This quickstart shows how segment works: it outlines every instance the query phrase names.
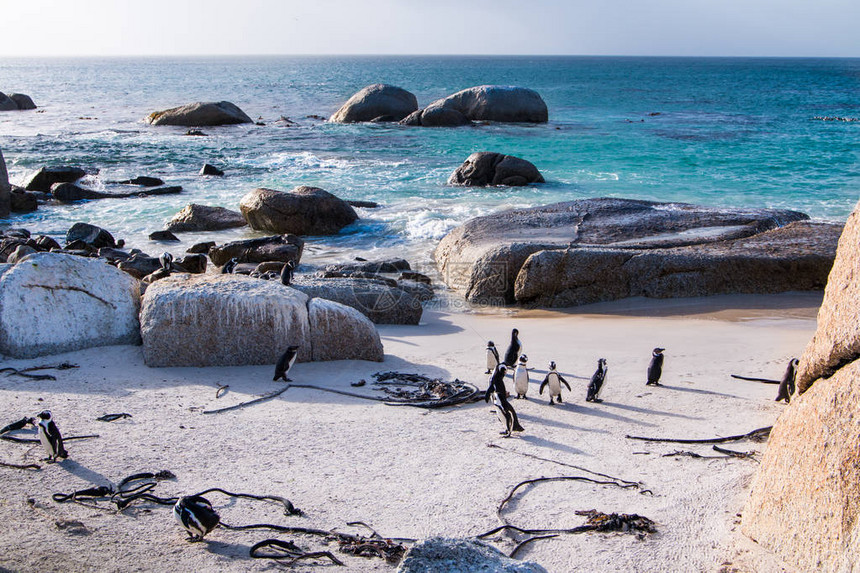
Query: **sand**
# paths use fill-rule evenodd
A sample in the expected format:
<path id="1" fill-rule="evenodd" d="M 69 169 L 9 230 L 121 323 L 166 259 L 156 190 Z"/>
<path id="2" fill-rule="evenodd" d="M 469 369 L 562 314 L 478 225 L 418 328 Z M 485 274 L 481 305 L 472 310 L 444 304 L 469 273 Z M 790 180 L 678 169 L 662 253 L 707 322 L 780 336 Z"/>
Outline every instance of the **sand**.
<path id="1" fill-rule="evenodd" d="M 484 346 L 490 338 L 504 350 L 512 327 L 518 328 L 533 371 L 528 400 L 512 400 L 526 432 L 506 440 L 491 407 L 481 403 L 439 410 L 397 407 L 309 389 L 291 388 L 275 399 L 227 413 L 206 415 L 201 411 L 235 404 L 283 387 L 272 380 L 273 366 L 214 368 L 147 368 L 140 347 L 126 346 L 93 349 L 32 360 L 3 360 L 4 368 L 72 362 L 81 368 L 53 372 L 57 381 L 34 381 L 0 375 L 0 425 L 50 408 L 64 436 L 98 434 L 100 438 L 68 442 L 69 460 L 51 465 L 41 463 L 40 446 L 0 441 L 0 461 L 42 464 L 39 472 L 0 467 L 0 547 L 0 567 L 15 571 L 261 571 L 280 568 L 271 562 L 248 558 L 249 546 L 266 538 L 293 539 L 308 550 L 332 549 L 315 539 L 271 532 L 214 530 L 202 543 L 188 543 L 169 507 L 139 502 L 119 514 L 105 502 L 98 508 L 52 502 L 51 494 L 113 483 L 136 472 L 171 470 L 178 478 L 160 482 L 153 493 L 163 496 L 187 495 L 214 486 L 232 491 L 285 496 L 307 515 L 288 518 L 266 503 L 209 495 L 225 522 L 233 525 L 266 522 L 365 533 L 347 522 L 364 521 L 385 537 L 473 536 L 500 525 L 495 509 L 516 483 L 541 476 L 594 476 L 571 465 L 637 482 L 654 493 L 579 482 L 548 483 L 523 489 L 506 508 L 505 518 L 526 529 L 575 527 L 585 521 L 575 510 L 636 513 L 656 521 L 658 532 L 640 539 L 630 534 L 582 534 L 537 541 L 522 549 L 517 558 L 539 562 L 549 571 L 781 571 L 784 565 L 738 533 L 739 517 L 757 461 L 662 456 L 680 450 L 718 456 L 709 446 L 633 441 L 626 434 L 700 439 L 741 433 L 773 424 L 785 406 L 775 402 L 776 386 L 731 379 L 730 373 L 779 379 L 789 358 L 799 355 L 814 331 L 819 295 L 777 295 L 659 301 L 637 300 L 581 308 L 572 312 L 456 312 L 428 309 L 420 326 L 380 326 L 387 359 L 384 363 L 342 362 L 297 364 L 290 373 L 294 381 L 371 394 L 373 385 L 352 389 L 349 384 L 386 369 L 467 380 L 485 389 Z M 550 406 L 537 388 L 551 359 L 574 387 L 561 406 Z M 608 359 L 609 373 L 602 404 L 585 403 L 586 385 L 600 357 Z M 662 388 L 645 387 L 645 373 L 653 346 L 667 348 Z M 352 571 L 393 571 L 383 560 L 339 555 Z M 725 445 L 733 450 L 764 452 L 765 443 L 740 442 Z M 106 423 L 95 420 L 102 414 L 130 412 L 132 418 Z M 298 572 L 334 568 L 331 564 L 305 563 L 290 568 Z M 495 536 L 493 544 L 507 553 L 516 545 L 508 536 Z M 216 387 L 226 384 L 230 390 L 216 400 Z"/>

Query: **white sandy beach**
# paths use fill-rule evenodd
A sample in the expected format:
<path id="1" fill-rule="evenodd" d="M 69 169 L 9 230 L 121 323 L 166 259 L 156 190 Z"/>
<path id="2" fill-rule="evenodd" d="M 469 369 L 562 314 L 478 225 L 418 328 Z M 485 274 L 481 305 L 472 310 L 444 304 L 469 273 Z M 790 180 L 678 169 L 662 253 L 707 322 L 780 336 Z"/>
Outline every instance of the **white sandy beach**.
<path id="1" fill-rule="evenodd" d="M 775 402 L 776 386 L 731 379 L 730 373 L 780 379 L 789 358 L 799 355 L 814 332 L 819 294 L 736 296 L 667 301 L 633 300 L 563 312 L 451 313 L 427 310 L 420 326 L 380 326 L 386 355 L 385 363 L 343 362 L 296 364 L 289 376 L 296 382 L 372 394 L 372 373 L 393 370 L 469 381 L 484 390 L 484 345 L 491 338 L 503 351 L 515 326 L 534 370 L 528 400 L 511 400 L 526 431 L 507 440 L 499 435 L 501 425 L 488 405 L 481 403 L 438 410 L 397 407 L 309 389 L 291 388 L 277 398 L 235 411 L 205 416 L 201 411 L 232 405 L 281 388 L 282 382 L 271 382 L 273 366 L 151 369 L 144 365 L 140 346 L 99 348 L 33 360 L 5 360 L 3 366 L 18 367 L 69 361 L 79 369 L 54 371 L 56 382 L 0 376 L 0 426 L 49 408 L 64 436 L 98 434 L 100 438 L 67 442 L 70 459 L 54 465 L 43 464 L 40 446 L 0 441 L 0 462 L 42 464 L 40 471 L 1 468 L 0 522 L 0 568 L 16 571 L 262 571 L 280 568 L 271 561 L 249 559 L 249 546 L 266 538 L 292 539 L 309 550 L 331 549 L 354 571 L 394 571 L 381 560 L 347 556 L 313 538 L 217 528 L 200 543 L 188 544 L 169 507 L 139 502 L 122 512 L 53 502 L 50 494 L 115 483 L 134 472 L 171 470 L 178 479 L 160 482 L 153 493 L 162 496 L 188 495 L 210 487 L 287 497 L 307 515 L 285 518 L 272 504 L 207 495 L 227 524 L 272 523 L 367 533 L 345 524 L 363 520 L 384 536 L 415 538 L 438 536 L 471 537 L 500 525 L 495 509 L 512 487 L 524 480 L 545 476 L 594 476 L 571 465 L 641 483 L 654 494 L 581 482 L 547 483 L 522 490 L 504 512 L 510 522 L 524 528 L 566 528 L 585 523 L 575 510 L 636 513 L 656 521 L 658 532 L 643 539 L 623 533 L 566 535 L 532 543 L 517 555 L 554 571 L 781 571 L 784 566 L 735 531 L 756 461 L 744 459 L 701 459 L 661 456 L 679 450 L 719 456 L 708 446 L 642 442 L 625 439 L 626 434 L 661 437 L 702 438 L 741 434 L 773 423 L 785 407 Z M 563 405 L 550 407 L 537 388 L 551 359 L 574 387 Z M 608 359 L 609 373 L 602 404 L 585 403 L 586 385 L 600 357 Z M 654 346 L 667 348 L 662 388 L 645 387 L 645 371 Z M 762 452 L 767 444 L 744 441 L 722 445 L 733 450 Z M 342 570 L 323 561 L 297 564 L 294 571 Z M 95 421 L 102 414 L 128 412 L 134 417 L 110 423 Z M 516 545 L 507 536 L 496 536 L 492 543 L 507 554 Z M 216 400 L 216 387 L 226 384 L 230 391 Z M 349 384 L 364 378 L 369 385 L 355 389 Z"/>

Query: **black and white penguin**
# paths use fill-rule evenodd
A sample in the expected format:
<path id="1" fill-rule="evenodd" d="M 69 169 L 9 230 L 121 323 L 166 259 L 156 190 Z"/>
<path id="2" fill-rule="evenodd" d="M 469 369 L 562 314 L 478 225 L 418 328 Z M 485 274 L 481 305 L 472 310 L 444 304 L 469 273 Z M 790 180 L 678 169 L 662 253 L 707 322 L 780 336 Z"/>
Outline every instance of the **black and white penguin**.
<path id="1" fill-rule="evenodd" d="M 504 381 L 507 368 L 504 364 L 500 364 L 494 372 L 490 380 L 490 385 L 485 396 L 485 401 L 489 402 L 491 395 L 500 420 L 505 424 L 505 431 L 500 433 L 506 437 L 510 437 L 512 432 L 520 432 L 524 430 L 519 423 L 518 418 L 514 409 L 507 399 L 507 393 Z"/>
<path id="2" fill-rule="evenodd" d="M 506 352 L 504 359 L 504 364 L 509 367 L 513 367 L 516 365 L 518 358 L 522 352 L 523 346 L 518 337 L 518 329 L 514 328 L 511 335 L 511 341 Z"/>
<path id="3" fill-rule="evenodd" d="M 790 403 L 791 396 L 795 391 L 795 382 L 799 360 L 796 358 L 792 358 L 789 363 L 785 373 L 780 383 L 778 390 L 778 394 L 776 401 L 784 400 L 786 403 Z"/>
<path id="4" fill-rule="evenodd" d="M 514 374 L 514 386 L 517 399 L 525 399 L 529 384 L 529 373 L 527 364 L 528 357 L 524 354 L 520 356 Z"/>
<path id="5" fill-rule="evenodd" d="M 238 258 L 232 258 L 221 268 L 221 274 L 232 274 L 234 270 L 238 263 Z"/>
<path id="6" fill-rule="evenodd" d="M 646 385 L 651 385 L 660 386 L 659 380 L 662 374 L 662 368 L 664 360 L 663 352 L 666 349 L 657 347 L 652 351 L 652 358 L 647 371 L 647 381 Z"/>
<path id="7" fill-rule="evenodd" d="M 283 267 L 280 274 L 280 279 L 282 284 L 286 286 L 290 286 L 293 276 L 293 272 L 295 268 L 295 264 L 291 261 L 287 261 Z"/>
<path id="8" fill-rule="evenodd" d="M 562 383 L 571 392 L 571 388 L 568 383 L 557 371 L 555 362 L 551 361 L 549 365 L 549 370 L 540 387 L 539 394 L 542 394 L 545 387 L 549 386 L 550 405 L 554 404 L 554 397 L 558 403 L 562 403 L 561 390 Z"/>
<path id="9" fill-rule="evenodd" d="M 48 457 L 44 460 L 53 463 L 59 458 L 68 458 L 68 453 L 64 447 L 63 439 L 59 430 L 52 418 L 51 412 L 46 410 L 37 415 L 38 420 L 37 425 L 39 439 Z"/>
<path id="10" fill-rule="evenodd" d="M 496 368 L 499 364 L 499 356 L 498 351 L 495 346 L 493 341 L 488 341 L 487 345 L 486 354 L 486 370 L 485 374 L 490 374 L 494 372 Z"/>
<path id="11" fill-rule="evenodd" d="M 165 272 L 169 273 L 172 269 L 173 256 L 168 252 L 164 252 L 159 258 L 160 263 L 162 268 Z"/>
<path id="12" fill-rule="evenodd" d="M 196 495 L 181 497 L 176 503 L 173 510 L 175 519 L 185 528 L 189 535 L 189 541 L 193 542 L 200 541 L 220 523 L 220 517 L 206 498 Z"/>
<path id="13" fill-rule="evenodd" d="M 277 362 L 273 381 L 280 379 L 282 379 L 287 382 L 293 381 L 287 376 L 287 374 L 296 360 L 299 346 L 289 346 Z"/>
<path id="14" fill-rule="evenodd" d="M 598 361 L 597 369 L 592 377 L 588 388 L 586 400 L 588 402 L 603 402 L 599 397 L 605 383 L 608 369 L 606 359 L 600 358 Z"/>

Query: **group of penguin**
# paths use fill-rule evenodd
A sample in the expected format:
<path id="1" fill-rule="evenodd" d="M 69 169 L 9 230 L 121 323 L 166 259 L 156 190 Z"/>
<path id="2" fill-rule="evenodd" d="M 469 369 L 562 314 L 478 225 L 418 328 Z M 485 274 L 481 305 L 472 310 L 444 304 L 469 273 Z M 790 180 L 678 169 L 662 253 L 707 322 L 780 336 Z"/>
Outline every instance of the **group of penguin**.
<path id="1" fill-rule="evenodd" d="M 510 437 L 513 432 L 522 432 L 524 428 L 520 425 L 516 412 L 508 400 L 508 393 L 505 386 L 505 379 L 508 369 L 515 367 L 513 375 L 514 387 L 517 399 L 525 399 L 530 382 L 527 355 L 523 353 L 523 346 L 519 338 L 519 331 L 514 327 L 511 334 L 511 340 L 503 360 L 500 360 L 498 351 L 493 341 L 488 342 L 486 350 L 486 374 L 490 375 L 488 388 L 485 395 L 485 401 L 489 403 L 492 397 L 500 421 L 505 425 L 505 430 L 500 433 L 505 437 Z M 539 388 L 539 395 L 543 394 L 544 389 L 548 388 L 549 404 L 562 403 L 562 385 L 571 391 L 570 385 L 558 371 L 555 361 L 550 361 L 548 371 Z M 608 369 L 606 358 L 600 358 L 589 384 L 586 398 L 587 402 L 602 402 L 600 395 L 605 385 Z M 647 385 L 660 386 L 665 349 L 657 347 L 653 350 L 651 359 L 647 372 Z"/>

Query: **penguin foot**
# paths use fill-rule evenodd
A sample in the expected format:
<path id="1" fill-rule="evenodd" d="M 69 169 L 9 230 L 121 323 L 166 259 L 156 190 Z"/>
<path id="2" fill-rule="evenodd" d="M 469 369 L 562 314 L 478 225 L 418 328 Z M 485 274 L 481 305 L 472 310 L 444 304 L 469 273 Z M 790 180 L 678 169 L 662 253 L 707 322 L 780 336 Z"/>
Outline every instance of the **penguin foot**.
<path id="1" fill-rule="evenodd" d="M 561 404 L 562 403 L 562 399 L 560 395 L 558 399 L 557 398 L 557 403 Z"/>
<path id="2" fill-rule="evenodd" d="M 490 374 L 491 372 L 492 371 L 488 370 L 484 373 L 486 374 Z"/>
<path id="3" fill-rule="evenodd" d="M 598 399 L 596 398 L 591 401 L 597 403 L 602 403 L 603 401 L 602 399 Z"/>

